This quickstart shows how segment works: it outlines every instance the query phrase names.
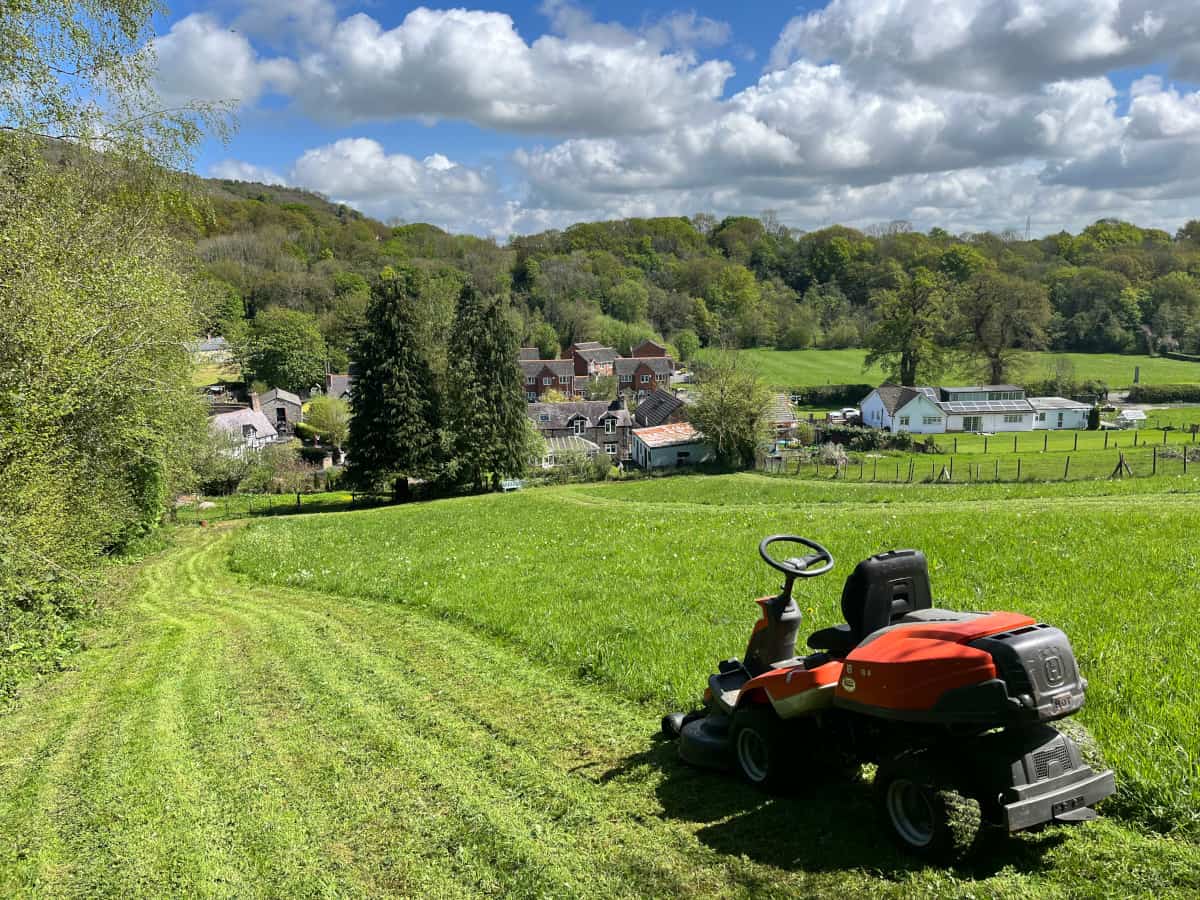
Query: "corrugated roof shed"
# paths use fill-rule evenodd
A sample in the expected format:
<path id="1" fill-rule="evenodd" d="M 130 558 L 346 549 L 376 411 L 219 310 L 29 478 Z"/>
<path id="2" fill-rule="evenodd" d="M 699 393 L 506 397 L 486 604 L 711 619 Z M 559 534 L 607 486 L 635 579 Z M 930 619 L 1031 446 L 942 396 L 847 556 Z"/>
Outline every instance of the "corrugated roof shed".
<path id="1" fill-rule="evenodd" d="M 680 422 L 633 430 L 633 434 L 649 447 L 656 448 L 696 442 L 703 438 L 700 434 L 690 423 Z"/>

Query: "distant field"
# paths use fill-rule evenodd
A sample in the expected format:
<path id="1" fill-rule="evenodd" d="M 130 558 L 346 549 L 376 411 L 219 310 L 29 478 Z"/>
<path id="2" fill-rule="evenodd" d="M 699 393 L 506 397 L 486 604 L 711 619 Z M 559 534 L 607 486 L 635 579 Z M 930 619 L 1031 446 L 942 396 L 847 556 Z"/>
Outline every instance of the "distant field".
<path id="1" fill-rule="evenodd" d="M 334 594 L 414 605 L 513 641 L 533 655 L 661 710 L 693 703 L 714 661 L 740 652 L 753 611 L 749 599 L 774 589 L 776 580 L 754 551 L 761 535 L 795 531 L 825 542 L 840 560 L 839 575 L 804 585 L 806 625 L 816 627 L 836 623 L 841 580 L 856 560 L 885 548 L 914 545 L 928 552 L 938 602 L 968 609 L 1020 609 L 1067 629 L 1092 688 L 1084 715 L 1118 772 L 1120 795 L 1110 809 L 1147 824 L 1200 838 L 1200 712 L 1192 691 L 1193 637 L 1200 624 L 1200 609 L 1191 601 L 1200 573 L 1200 545 L 1183 537 L 1200 529 L 1200 478 L 1162 477 L 1123 484 L 888 486 L 741 475 L 537 490 L 335 516 L 317 516 L 259 523 L 241 533 L 231 555 L 234 568 L 255 578 Z"/>
<path id="2" fill-rule="evenodd" d="M 210 385 L 222 380 L 234 380 L 240 376 L 236 365 L 232 363 L 204 363 L 196 366 L 193 372 L 193 385 L 200 387 Z"/>
<path id="3" fill-rule="evenodd" d="M 863 366 L 865 351 L 859 349 L 784 351 L 752 349 L 740 352 L 771 385 L 781 388 L 828 384 L 880 383 L 883 379 L 883 372 L 876 366 L 864 373 Z M 1140 382 L 1147 384 L 1180 383 L 1200 383 L 1200 364 L 1145 356 L 1131 356 L 1112 354 L 1034 353 L 1023 377 L 1035 380 L 1051 376 L 1055 359 L 1065 357 L 1074 364 L 1076 380 L 1105 380 L 1113 390 L 1133 385 L 1135 367 L 1140 367 Z"/>

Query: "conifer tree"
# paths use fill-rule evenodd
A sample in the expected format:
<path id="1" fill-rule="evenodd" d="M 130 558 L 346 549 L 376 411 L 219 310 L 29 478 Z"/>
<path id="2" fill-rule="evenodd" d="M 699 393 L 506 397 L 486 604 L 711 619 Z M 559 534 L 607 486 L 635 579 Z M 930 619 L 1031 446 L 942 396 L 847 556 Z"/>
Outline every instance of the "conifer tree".
<path id="1" fill-rule="evenodd" d="M 434 377 L 416 337 L 415 300 L 420 287 L 417 271 L 407 268 L 396 272 L 386 271 L 379 284 L 373 288 L 366 315 L 366 327 L 354 351 L 357 373 L 354 384 L 354 413 L 350 423 L 348 476 L 352 484 L 364 490 L 389 483 L 397 500 L 407 498 L 409 477 L 427 477 L 435 472 L 438 460 L 440 416 Z"/>
<path id="2" fill-rule="evenodd" d="M 501 477 L 519 476 L 527 466 L 528 436 L 521 372 L 518 362 L 518 336 L 506 318 L 498 300 L 488 300 L 481 297 L 471 283 L 463 286 L 458 299 L 451 341 L 447 419 L 452 438 L 454 465 L 461 481 L 483 489 L 486 477 L 490 476 L 493 489 L 498 488 Z"/>

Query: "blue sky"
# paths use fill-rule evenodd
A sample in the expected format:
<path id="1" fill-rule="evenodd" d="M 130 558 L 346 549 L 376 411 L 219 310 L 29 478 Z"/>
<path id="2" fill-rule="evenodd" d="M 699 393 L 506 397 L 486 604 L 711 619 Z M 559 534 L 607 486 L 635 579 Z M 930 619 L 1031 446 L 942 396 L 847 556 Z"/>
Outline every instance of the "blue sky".
<path id="1" fill-rule="evenodd" d="M 1200 4 L 1168 0 L 849 0 L 804 4 L 576 4 L 563 0 L 459 8 L 299 0 L 290 4 L 214 2 L 179 4 L 156 22 L 160 93 L 168 100 L 236 100 L 238 131 L 228 145 L 206 142 L 195 161 L 199 174 L 279 181 L 319 190 L 384 219 L 419 221 L 500 237 L 588 219 L 635 215 L 775 213 L 785 224 L 807 229 L 837 222 L 856 225 L 899 219 L 961 231 L 1021 227 L 1029 216 L 1038 232 L 1078 227 L 1105 215 L 1171 228 L 1200 212 L 1200 94 Z"/>

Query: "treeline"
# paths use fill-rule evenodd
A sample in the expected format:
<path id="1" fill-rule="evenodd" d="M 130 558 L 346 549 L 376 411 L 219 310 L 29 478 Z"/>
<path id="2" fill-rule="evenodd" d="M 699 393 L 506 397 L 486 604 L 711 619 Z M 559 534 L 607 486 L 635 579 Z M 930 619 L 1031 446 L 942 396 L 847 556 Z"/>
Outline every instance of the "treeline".
<path id="1" fill-rule="evenodd" d="M 550 356 L 576 340 L 600 340 L 624 350 L 647 336 L 667 341 L 684 360 L 701 347 L 867 348 L 905 382 L 951 363 L 977 362 L 982 375 L 1003 374 L 1023 349 L 1093 352 L 1200 353 L 1200 222 L 1190 222 L 1175 234 L 1104 219 L 1074 235 L 1067 232 L 1027 241 L 1014 234 L 915 232 L 903 222 L 864 231 L 838 226 L 801 234 L 765 217 L 631 219 L 577 224 L 566 229 L 513 238 L 505 245 L 420 224 L 389 227 L 306 192 L 230 182 L 213 182 L 212 217 L 192 228 L 200 259 L 217 298 L 210 327 L 253 347 L 256 317 L 279 306 L 304 314 L 333 369 L 343 369 L 356 331 L 362 327 L 370 285 L 384 267 L 406 265 L 420 270 L 431 284 L 426 301 L 436 322 L 448 322 L 458 292 L 468 275 L 485 294 L 504 296 L 518 320 L 521 341 Z M 1004 304 L 1017 307 L 1017 315 L 997 315 Z"/>

